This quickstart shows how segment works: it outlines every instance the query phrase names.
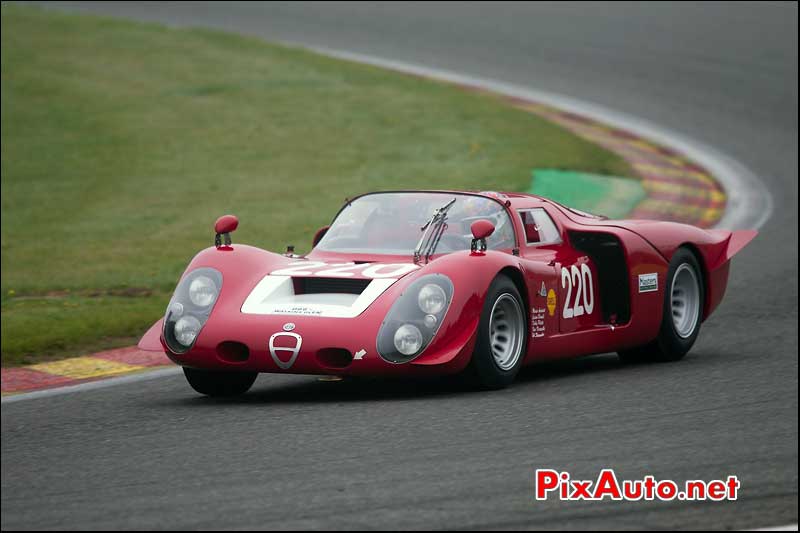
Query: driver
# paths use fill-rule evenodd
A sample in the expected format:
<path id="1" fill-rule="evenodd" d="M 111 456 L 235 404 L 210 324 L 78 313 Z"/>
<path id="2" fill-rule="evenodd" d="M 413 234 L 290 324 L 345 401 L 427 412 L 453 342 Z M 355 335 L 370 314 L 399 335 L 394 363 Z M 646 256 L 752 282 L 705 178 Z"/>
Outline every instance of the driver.
<path id="1" fill-rule="evenodd" d="M 515 244 L 514 231 L 509 218 L 503 207 L 493 200 L 478 196 L 472 196 L 464 199 L 461 216 L 464 223 L 465 238 L 472 239 L 470 226 L 475 220 L 484 219 L 490 221 L 495 226 L 495 230 L 487 240 L 487 245 L 489 249 L 513 248 Z"/>
<path id="2" fill-rule="evenodd" d="M 397 250 L 413 249 L 416 244 L 414 237 L 418 232 L 418 224 L 408 218 L 407 212 L 403 206 L 381 204 L 368 216 L 364 223 L 362 234 L 367 245 L 376 248 L 386 248 Z"/>

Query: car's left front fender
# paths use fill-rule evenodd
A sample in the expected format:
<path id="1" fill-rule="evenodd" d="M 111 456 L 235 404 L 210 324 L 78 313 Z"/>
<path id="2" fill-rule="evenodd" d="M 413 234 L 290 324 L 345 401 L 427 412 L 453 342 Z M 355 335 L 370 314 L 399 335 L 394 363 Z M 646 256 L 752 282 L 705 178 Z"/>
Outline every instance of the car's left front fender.
<path id="1" fill-rule="evenodd" d="M 426 350 L 410 364 L 427 366 L 440 365 L 450 365 L 462 370 L 468 364 L 474 347 L 476 334 L 483 307 L 490 284 L 501 271 L 510 268 L 520 272 L 522 268 L 518 257 L 503 252 L 489 251 L 482 253 L 456 252 L 436 259 L 415 273 L 414 278 L 432 273 L 440 273 L 450 278 L 454 286 L 453 296 L 450 307 L 436 336 Z"/>

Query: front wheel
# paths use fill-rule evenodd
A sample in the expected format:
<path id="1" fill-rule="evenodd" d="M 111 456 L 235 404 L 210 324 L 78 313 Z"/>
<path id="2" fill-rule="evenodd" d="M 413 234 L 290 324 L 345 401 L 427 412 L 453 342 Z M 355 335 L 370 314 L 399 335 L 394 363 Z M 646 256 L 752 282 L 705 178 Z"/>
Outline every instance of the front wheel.
<path id="1" fill-rule="evenodd" d="M 668 268 L 667 279 L 664 290 L 663 317 L 658 337 L 648 345 L 630 350 L 620 351 L 619 355 L 622 360 L 628 362 L 655 361 L 675 361 L 681 359 L 691 348 L 698 337 L 702 320 L 704 298 L 705 294 L 702 273 L 697 259 L 693 253 L 685 248 L 680 248 L 673 257 Z"/>
<path id="2" fill-rule="evenodd" d="M 526 352 L 527 338 L 527 323 L 524 304 L 515 284 L 506 276 L 501 275 L 496 278 L 489 287 L 478 328 L 476 344 L 470 365 L 470 370 L 481 386 L 490 389 L 499 389 L 510 385 L 520 370 Z"/>
<path id="3" fill-rule="evenodd" d="M 249 390 L 257 377 L 257 372 L 236 372 L 204 370 L 183 367 L 184 374 L 188 382 L 193 389 L 199 393 L 210 396 L 217 397 L 235 396 L 243 394 Z"/>

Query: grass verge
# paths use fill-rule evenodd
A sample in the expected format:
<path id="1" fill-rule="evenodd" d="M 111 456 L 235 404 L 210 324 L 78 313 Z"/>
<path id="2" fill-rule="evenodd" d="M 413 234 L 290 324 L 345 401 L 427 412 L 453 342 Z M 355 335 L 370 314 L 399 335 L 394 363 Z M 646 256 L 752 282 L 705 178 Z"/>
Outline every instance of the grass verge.
<path id="1" fill-rule="evenodd" d="M 129 343 L 160 316 L 178 277 L 193 254 L 213 242 L 212 222 L 221 213 L 235 212 L 242 221 L 235 240 L 281 251 L 288 242 L 306 250 L 314 230 L 329 221 L 347 195 L 388 188 L 447 188 L 525 190 L 531 167 L 564 168 L 612 175 L 631 175 L 623 160 L 553 125 L 492 98 L 439 83 L 265 43 L 260 40 L 202 29 L 181 29 L 96 17 L 65 14 L 3 3 L 2 14 L 2 365 L 9 366 Z"/>

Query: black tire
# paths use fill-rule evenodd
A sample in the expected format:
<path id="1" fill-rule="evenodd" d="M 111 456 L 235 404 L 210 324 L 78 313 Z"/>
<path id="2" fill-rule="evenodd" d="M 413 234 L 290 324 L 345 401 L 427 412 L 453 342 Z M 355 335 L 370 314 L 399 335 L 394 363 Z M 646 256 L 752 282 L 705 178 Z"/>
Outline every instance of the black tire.
<path id="1" fill-rule="evenodd" d="M 494 279 L 489 288 L 479 323 L 476 344 L 468 370 L 468 374 L 481 387 L 494 390 L 504 388 L 511 384 L 520 370 L 526 354 L 528 323 L 526 307 L 515 284 L 506 275 L 500 275 Z M 514 363 L 512 358 L 507 362 L 511 365 L 505 369 L 500 367 L 493 354 L 490 326 L 493 311 L 498 301 L 513 308 L 512 299 L 520 310 L 521 329 L 518 333 L 520 340 L 519 353 Z M 516 353 L 516 349 L 511 349 L 510 353 Z"/>
<path id="2" fill-rule="evenodd" d="M 696 257 L 688 248 L 679 248 L 670 261 L 664 286 L 664 297 L 661 327 L 657 338 L 647 345 L 618 352 L 621 361 L 634 363 L 643 362 L 666 362 L 680 360 L 687 354 L 695 342 L 699 334 L 703 313 L 703 304 L 705 300 L 705 290 L 702 270 Z M 673 315 L 673 294 L 672 290 L 675 279 L 676 273 L 685 266 L 689 267 L 694 274 L 697 284 L 699 304 L 699 311 L 693 323 L 689 321 L 692 333 L 682 335 L 677 331 Z"/>
<path id="3" fill-rule="evenodd" d="M 252 386 L 257 376 L 257 372 L 239 372 L 217 371 L 195 369 L 183 367 L 184 374 L 188 382 L 193 389 L 199 393 L 214 397 L 223 397 L 240 395 L 246 393 Z"/>

